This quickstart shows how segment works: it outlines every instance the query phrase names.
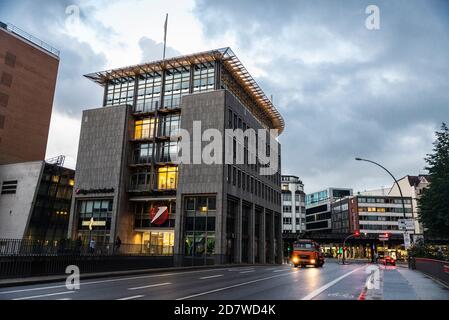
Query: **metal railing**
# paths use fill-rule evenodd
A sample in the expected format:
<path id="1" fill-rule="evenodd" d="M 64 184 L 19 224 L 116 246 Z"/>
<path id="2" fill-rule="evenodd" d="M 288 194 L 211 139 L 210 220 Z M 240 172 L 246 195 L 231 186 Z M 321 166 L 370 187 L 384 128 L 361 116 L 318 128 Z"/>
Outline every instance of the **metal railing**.
<path id="1" fill-rule="evenodd" d="M 109 256 L 114 255 L 118 256 L 129 255 L 156 256 L 169 256 L 173 255 L 173 246 L 141 244 L 122 244 L 119 246 L 112 244 L 95 244 L 95 246 L 90 246 L 86 243 L 78 243 L 77 241 L 65 240 L 48 242 L 44 241 L 21 239 L 0 239 L 0 256 L 78 256 L 82 255 L 97 256 Z"/>
<path id="2" fill-rule="evenodd" d="M 5 24 L 6 26 L 5 30 L 6 29 L 27 40 L 38 46 L 52 54 L 58 57 L 60 56 L 60 51 L 48 44 L 37 38 L 33 36 L 27 32 L 10 23 L 5 23 L 7 24 L 1 23 L 3 28 Z"/>

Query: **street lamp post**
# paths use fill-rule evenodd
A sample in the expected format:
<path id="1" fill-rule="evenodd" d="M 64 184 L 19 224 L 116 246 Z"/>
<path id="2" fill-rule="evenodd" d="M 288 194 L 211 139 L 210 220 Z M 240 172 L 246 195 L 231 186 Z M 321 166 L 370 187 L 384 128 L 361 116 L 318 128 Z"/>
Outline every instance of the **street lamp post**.
<path id="1" fill-rule="evenodd" d="M 405 220 L 406 218 L 406 213 L 404 199 L 402 191 L 400 186 L 397 180 L 390 171 L 383 166 L 378 163 L 367 159 L 364 159 L 357 157 L 356 156 L 355 160 L 360 161 L 370 162 L 371 163 L 378 166 L 386 171 L 393 179 L 398 187 L 400 193 L 403 211 L 403 214 Z M 405 229 L 404 234 L 405 236 L 405 234 L 406 230 Z M 405 239 L 404 240 L 405 242 Z M 404 244 L 405 246 L 405 243 Z"/>

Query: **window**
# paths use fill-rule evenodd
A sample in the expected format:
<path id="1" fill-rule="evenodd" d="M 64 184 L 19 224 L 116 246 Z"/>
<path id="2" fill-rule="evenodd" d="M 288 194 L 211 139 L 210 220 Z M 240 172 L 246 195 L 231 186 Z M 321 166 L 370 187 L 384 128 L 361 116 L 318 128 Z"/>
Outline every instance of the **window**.
<path id="1" fill-rule="evenodd" d="M 178 114 L 170 114 L 161 118 L 161 120 L 159 136 L 165 136 L 169 137 L 179 129 L 180 121 L 180 115 Z"/>
<path id="2" fill-rule="evenodd" d="M 283 224 L 291 224 L 292 222 L 292 218 L 285 218 L 284 216 L 283 220 Z"/>
<path id="3" fill-rule="evenodd" d="M 139 145 L 135 148 L 134 153 L 133 163 L 136 164 L 149 164 L 152 162 L 153 150 L 153 144 L 149 143 L 144 143 Z"/>
<path id="4" fill-rule="evenodd" d="M 215 69 L 214 62 L 206 62 L 208 63 L 203 63 L 195 65 L 194 68 L 193 91 L 194 92 L 200 92 L 205 91 L 214 90 L 215 76 Z"/>
<path id="5" fill-rule="evenodd" d="M 290 206 L 283 206 L 283 212 L 286 213 L 291 213 L 292 211 L 292 207 Z"/>
<path id="6" fill-rule="evenodd" d="M 0 92 L 0 107 L 5 107 L 5 109 L 8 105 L 9 99 L 9 95 L 8 95 L 4 93 Z"/>
<path id="7" fill-rule="evenodd" d="M 181 67 L 178 69 L 173 69 L 167 70 L 165 74 L 164 93 L 164 103 L 163 107 L 169 109 L 176 108 L 180 106 L 181 97 L 189 93 L 190 85 L 190 70 L 185 67 Z"/>
<path id="8" fill-rule="evenodd" d="M 138 81 L 138 85 L 137 98 L 136 103 L 135 112 L 150 112 L 155 110 L 159 108 L 160 104 L 161 90 L 161 74 L 154 72 L 155 73 L 150 73 L 139 76 Z"/>
<path id="9" fill-rule="evenodd" d="M 227 128 L 232 128 L 233 118 L 233 113 L 231 109 L 229 109 L 228 112 L 228 119 Z"/>
<path id="10" fill-rule="evenodd" d="M 167 142 L 162 142 L 158 144 L 159 148 L 159 155 L 158 162 L 172 162 L 176 157 L 178 153 L 178 142 L 174 141 L 165 141 Z"/>
<path id="11" fill-rule="evenodd" d="M 10 52 L 6 52 L 5 59 L 5 64 L 13 68 L 15 67 L 16 60 L 16 56 Z"/>
<path id="12" fill-rule="evenodd" d="M 178 170 L 177 166 L 166 166 L 158 168 L 158 190 L 167 190 L 176 189 L 177 185 L 177 176 Z"/>
<path id="13" fill-rule="evenodd" d="M 290 201 L 292 200 L 292 196 L 291 193 L 282 193 L 283 202 L 284 201 Z"/>
<path id="14" fill-rule="evenodd" d="M 154 136 L 154 131 L 156 124 L 157 126 L 156 119 L 154 118 L 144 118 L 146 119 L 136 120 L 135 123 L 134 139 L 144 139 L 153 138 Z"/>
<path id="15" fill-rule="evenodd" d="M 215 230 L 216 200 L 216 196 L 199 196 L 195 197 L 189 197 L 185 198 L 185 229 L 186 233 L 185 244 L 185 255 L 196 255 L 213 254 L 215 250 Z"/>
<path id="16" fill-rule="evenodd" d="M 8 181 L 3 181 L 2 185 L 1 194 L 15 194 L 17 190 L 18 181 L 16 180 L 12 180 Z"/>
<path id="17" fill-rule="evenodd" d="M 140 169 L 135 172 L 131 175 L 131 179 L 130 188 L 131 190 L 148 191 L 152 190 L 151 183 L 151 173 L 149 169 L 145 168 L 144 169 Z"/>
<path id="18" fill-rule="evenodd" d="M 112 105 L 129 104 L 134 104 L 134 96 L 135 82 L 135 78 L 131 77 L 122 77 L 124 78 L 115 79 L 111 80 L 107 86 L 106 105 L 108 106 Z"/>

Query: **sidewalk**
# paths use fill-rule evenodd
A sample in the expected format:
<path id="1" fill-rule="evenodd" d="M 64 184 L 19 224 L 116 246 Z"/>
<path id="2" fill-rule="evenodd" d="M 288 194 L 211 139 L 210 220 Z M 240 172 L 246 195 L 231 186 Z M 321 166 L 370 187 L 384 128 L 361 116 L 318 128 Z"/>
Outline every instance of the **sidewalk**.
<path id="1" fill-rule="evenodd" d="M 449 300 L 449 288 L 418 271 L 402 267 L 398 268 L 390 268 L 388 267 L 383 270 L 383 300 Z"/>

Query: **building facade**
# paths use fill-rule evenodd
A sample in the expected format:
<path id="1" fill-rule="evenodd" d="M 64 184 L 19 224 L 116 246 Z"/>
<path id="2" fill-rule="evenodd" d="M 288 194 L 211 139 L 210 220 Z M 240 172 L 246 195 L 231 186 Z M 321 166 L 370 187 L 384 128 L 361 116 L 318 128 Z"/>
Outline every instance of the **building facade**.
<path id="1" fill-rule="evenodd" d="M 55 49 L 14 26 L 9 24 L 0 23 L 0 164 L 6 164 L 44 160 L 46 149 L 51 114 L 59 61 L 59 52 Z"/>
<path id="2" fill-rule="evenodd" d="M 332 232 L 332 203 L 337 199 L 343 198 L 352 195 L 352 189 L 342 188 L 329 188 L 324 190 L 312 193 L 306 195 L 306 230 L 313 232 L 317 231 L 322 232 Z"/>
<path id="3" fill-rule="evenodd" d="M 283 231 L 283 235 L 290 237 L 295 237 L 305 232 L 306 231 L 305 222 L 306 217 L 305 212 L 305 200 L 304 185 L 300 179 L 296 176 L 286 175 L 282 175 L 281 180 L 282 204 Z"/>
<path id="4" fill-rule="evenodd" d="M 23 239 L 47 242 L 58 241 L 67 237 L 70 207 L 74 183 L 74 170 L 62 167 L 61 163 L 55 162 L 36 161 L 30 162 L 2 165 L 0 167 L 0 239 Z"/>
<path id="5" fill-rule="evenodd" d="M 283 130 L 283 119 L 231 50 L 226 48 L 86 75 L 105 88 L 102 108 L 83 111 L 77 164 L 75 194 L 72 202 L 70 236 L 80 236 L 86 241 L 91 238 L 101 243 L 112 243 L 118 236 L 125 244 L 134 244 L 137 250 L 173 253 L 178 256 L 210 256 L 223 262 L 280 262 L 282 254 L 281 233 L 280 147 L 276 140 L 267 144 L 267 153 L 278 154 L 276 159 L 277 169 L 273 175 L 261 175 L 259 169 L 264 166 L 260 161 L 251 165 L 248 160 L 250 150 L 247 139 L 241 140 L 231 137 L 234 161 L 239 149 L 243 151 L 243 163 L 225 163 L 224 143 L 228 130 L 267 129 Z M 201 160 L 210 141 L 201 135 L 211 128 L 220 134 L 218 153 L 214 154 L 216 161 L 207 164 Z M 179 163 L 173 160 L 180 153 L 194 160 Z M 181 148 L 180 144 L 192 136 L 194 142 L 187 148 Z M 95 219 L 93 230 L 88 230 L 86 221 Z M 179 129 L 183 130 L 182 138 Z"/>
<path id="6" fill-rule="evenodd" d="M 398 180 L 398 183 L 401 189 L 402 193 L 404 197 L 409 197 L 412 199 L 413 217 L 415 224 L 415 235 L 420 236 L 424 233 L 424 229 L 422 225 L 418 220 L 419 214 L 418 200 L 419 200 L 424 189 L 428 187 L 431 183 L 429 175 L 424 175 L 412 176 L 408 175 Z M 388 196 L 400 196 L 398 185 L 395 183 L 389 191 Z"/>

